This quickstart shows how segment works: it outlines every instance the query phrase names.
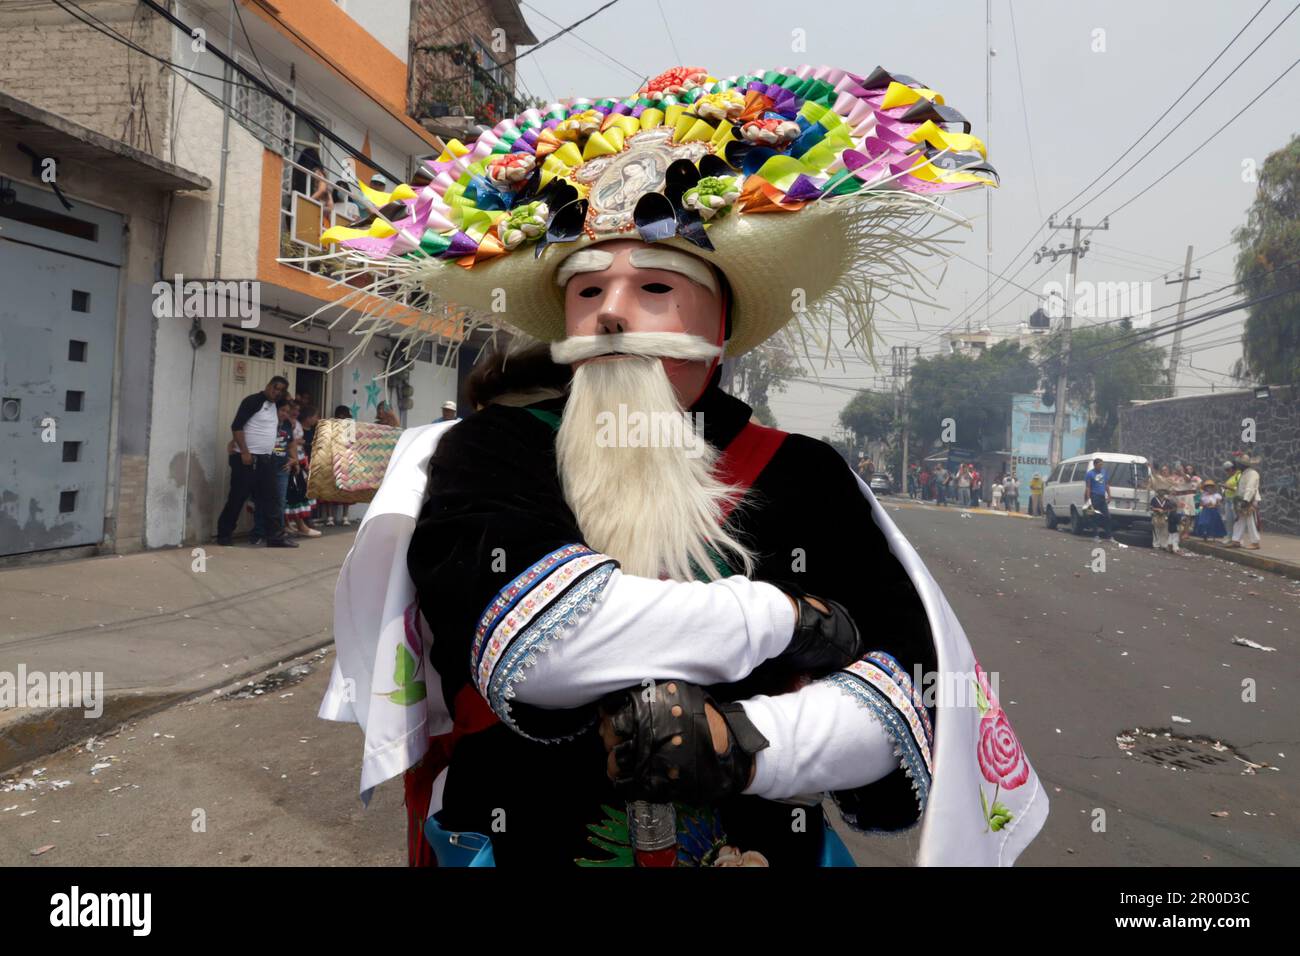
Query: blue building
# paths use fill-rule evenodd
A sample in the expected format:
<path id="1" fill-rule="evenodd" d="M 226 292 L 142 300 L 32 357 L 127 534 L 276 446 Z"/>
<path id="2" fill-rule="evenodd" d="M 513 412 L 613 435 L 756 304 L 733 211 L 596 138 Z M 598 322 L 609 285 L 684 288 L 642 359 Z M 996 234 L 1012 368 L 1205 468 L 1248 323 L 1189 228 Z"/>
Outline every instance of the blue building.
<path id="1" fill-rule="evenodd" d="M 1028 485 L 1034 474 L 1040 475 L 1045 483 L 1050 470 L 1050 450 L 1054 408 L 1044 405 L 1038 395 L 1031 394 L 1012 395 L 1011 436 L 1009 470 L 1020 482 L 1026 496 Z M 1077 405 L 1067 406 L 1066 430 L 1062 442 L 1062 459 L 1086 453 L 1087 411 Z"/>

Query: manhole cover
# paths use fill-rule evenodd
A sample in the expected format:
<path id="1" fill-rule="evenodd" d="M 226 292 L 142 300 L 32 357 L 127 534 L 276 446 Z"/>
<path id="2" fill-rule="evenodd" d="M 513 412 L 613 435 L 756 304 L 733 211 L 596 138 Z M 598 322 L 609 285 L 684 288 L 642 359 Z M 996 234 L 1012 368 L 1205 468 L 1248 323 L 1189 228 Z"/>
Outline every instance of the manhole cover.
<path id="1" fill-rule="evenodd" d="M 1252 775 L 1269 765 L 1254 762 L 1244 753 L 1231 745 L 1215 739 L 1203 736 L 1192 737 L 1180 735 L 1167 728 L 1135 728 L 1118 734 L 1115 741 L 1121 751 L 1136 759 L 1172 770 L 1243 774 Z"/>

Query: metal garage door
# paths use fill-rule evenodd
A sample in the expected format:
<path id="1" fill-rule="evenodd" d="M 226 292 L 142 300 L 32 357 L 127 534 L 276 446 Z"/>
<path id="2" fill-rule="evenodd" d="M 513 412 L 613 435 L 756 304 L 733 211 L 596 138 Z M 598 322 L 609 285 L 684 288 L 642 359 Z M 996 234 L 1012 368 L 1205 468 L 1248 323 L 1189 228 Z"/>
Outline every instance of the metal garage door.
<path id="1" fill-rule="evenodd" d="M 79 203 L 67 211 L 53 194 L 16 183 L 17 201 L 0 205 L 0 357 L 0 555 L 100 543 L 104 534 L 109 434 L 123 230 L 121 216 Z"/>

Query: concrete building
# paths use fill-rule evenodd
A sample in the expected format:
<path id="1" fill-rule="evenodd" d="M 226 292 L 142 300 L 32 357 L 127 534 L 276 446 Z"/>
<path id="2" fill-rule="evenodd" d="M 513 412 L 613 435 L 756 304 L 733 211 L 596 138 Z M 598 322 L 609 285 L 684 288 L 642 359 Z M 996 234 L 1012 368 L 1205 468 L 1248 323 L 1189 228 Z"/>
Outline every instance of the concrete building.
<path id="1" fill-rule="evenodd" d="M 502 63 L 515 56 L 512 40 L 529 35 L 515 3 L 427 3 L 422 0 L 80 0 L 76 9 L 0 0 L 0 282 L 13 291 L 0 306 L 0 377 L 4 414 L 0 429 L 0 558 L 76 547 L 103 554 L 208 541 L 228 485 L 227 446 L 234 407 L 275 374 L 286 375 L 294 392 L 308 392 L 325 415 L 344 404 L 360 419 L 373 421 L 378 401 L 390 400 L 410 426 L 436 420 L 443 401 L 457 397 L 457 368 L 439 362 L 443 349 L 426 348 L 403 377 L 383 379 L 389 342 L 378 337 L 361 353 L 346 321 L 332 330 L 307 317 L 353 290 L 332 281 L 322 265 L 276 261 L 311 254 L 320 228 L 360 216 L 359 199 L 338 181 L 407 181 L 444 143 L 411 115 L 413 19 L 429 31 L 460 18 Z M 160 307 L 160 291 L 181 282 L 221 289 L 196 312 Z M 394 316 L 454 336 L 454 329 L 395 305 Z M 313 149 L 329 187 L 313 175 Z"/>

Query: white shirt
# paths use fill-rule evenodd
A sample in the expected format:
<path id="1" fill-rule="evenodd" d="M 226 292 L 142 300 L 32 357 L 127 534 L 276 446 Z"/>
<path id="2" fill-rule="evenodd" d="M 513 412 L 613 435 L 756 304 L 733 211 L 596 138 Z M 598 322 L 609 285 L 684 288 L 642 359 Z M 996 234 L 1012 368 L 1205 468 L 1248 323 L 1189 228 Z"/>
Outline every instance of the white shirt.
<path id="1" fill-rule="evenodd" d="M 256 455 L 271 454 L 274 449 L 278 419 L 276 404 L 269 400 L 265 400 L 260 410 L 253 414 L 246 422 L 243 429 L 246 445 L 250 453 Z"/>

